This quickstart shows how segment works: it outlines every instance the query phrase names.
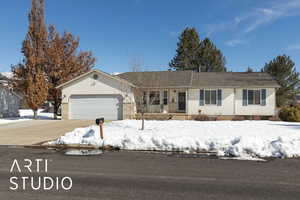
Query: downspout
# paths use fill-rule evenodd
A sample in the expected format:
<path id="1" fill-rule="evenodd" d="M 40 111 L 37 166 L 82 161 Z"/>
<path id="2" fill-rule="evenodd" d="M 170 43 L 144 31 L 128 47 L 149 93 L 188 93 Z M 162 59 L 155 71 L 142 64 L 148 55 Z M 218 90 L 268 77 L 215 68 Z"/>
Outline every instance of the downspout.
<path id="1" fill-rule="evenodd" d="M 233 114 L 236 115 L 236 88 L 234 88 L 234 92 L 233 103 L 233 107 L 234 111 L 233 109 Z"/>
<path id="2" fill-rule="evenodd" d="M 186 92 L 186 107 L 185 114 L 186 114 L 190 113 L 188 111 L 188 109 L 189 105 L 188 107 L 189 101 L 188 102 L 189 96 L 189 90 L 187 87 Z"/>

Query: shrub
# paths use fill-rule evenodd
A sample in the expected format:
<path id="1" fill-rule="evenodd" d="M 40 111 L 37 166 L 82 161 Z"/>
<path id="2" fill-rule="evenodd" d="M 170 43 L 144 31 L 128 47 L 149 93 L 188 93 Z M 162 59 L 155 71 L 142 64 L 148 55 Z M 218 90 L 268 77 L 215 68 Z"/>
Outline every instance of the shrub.
<path id="1" fill-rule="evenodd" d="M 267 116 L 260 116 L 261 120 L 270 120 L 270 118 L 274 117 L 272 116 L 273 117 Z M 276 118 L 280 120 L 278 117 Z"/>
<path id="2" fill-rule="evenodd" d="M 281 108 L 281 110 L 279 112 L 279 116 L 281 120 L 285 121 L 296 122 L 300 122 L 300 106 L 288 106 Z"/>
<path id="3" fill-rule="evenodd" d="M 261 120 L 261 117 L 259 116 L 254 116 L 253 115 L 252 120 Z"/>
<path id="4" fill-rule="evenodd" d="M 209 121 L 217 121 L 217 117 L 209 117 Z"/>
<path id="5" fill-rule="evenodd" d="M 216 121 L 221 121 L 228 120 L 232 120 L 233 118 L 233 116 L 220 116 L 222 115 L 216 117 Z"/>
<path id="6" fill-rule="evenodd" d="M 245 117 L 243 116 L 234 116 L 232 119 L 232 121 L 240 121 L 245 120 Z"/>
<path id="7" fill-rule="evenodd" d="M 281 121 L 279 117 L 275 116 L 271 116 L 273 117 L 269 117 L 268 120 L 273 121 Z"/>
<path id="8" fill-rule="evenodd" d="M 198 121 L 210 121 L 210 120 L 208 116 L 203 114 L 198 114 L 200 115 L 196 115 L 192 116 L 192 119 Z"/>

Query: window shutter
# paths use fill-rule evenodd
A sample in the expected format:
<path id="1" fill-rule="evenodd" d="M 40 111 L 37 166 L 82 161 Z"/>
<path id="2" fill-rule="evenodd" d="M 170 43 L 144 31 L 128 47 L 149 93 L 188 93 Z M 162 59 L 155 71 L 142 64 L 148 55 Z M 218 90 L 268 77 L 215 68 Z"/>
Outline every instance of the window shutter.
<path id="1" fill-rule="evenodd" d="M 261 89 L 261 105 L 264 106 L 266 105 L 266 89 Z"/>
<path id="2" fill-rule="evenodd" d="M 220 106 L 222 105 L 222 90 L 220 89 L 218 89 L 217 94 L 217 105 Z"/>
<path id="3" fill-rule="evenodd" d="M 204 90 L 202 89 L 200 89 L 200 95 L 199 102 L 199 106 L 204 106 Z"/>
<path id="4" fill-rule="evenodd" d="M 243 106 L 247 106 L 247 89 L 243 89 L 243 100 L 242 104 Z"/>

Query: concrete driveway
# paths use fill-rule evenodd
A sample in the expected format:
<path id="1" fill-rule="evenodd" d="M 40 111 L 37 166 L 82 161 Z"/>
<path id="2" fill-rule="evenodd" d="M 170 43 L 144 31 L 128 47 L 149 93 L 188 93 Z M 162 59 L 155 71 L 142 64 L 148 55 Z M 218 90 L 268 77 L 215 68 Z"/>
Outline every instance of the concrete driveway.
<path id="1" fill-rule="evenodd" d="M 94 121 L 90 120 L 31 120 L 27 121 L 15 123 L 0 125 L 0 145 L 30 145 L 46 141 L 55 139 L 62 135 L 79 127 L 85 127 L 94 124 Z"/>

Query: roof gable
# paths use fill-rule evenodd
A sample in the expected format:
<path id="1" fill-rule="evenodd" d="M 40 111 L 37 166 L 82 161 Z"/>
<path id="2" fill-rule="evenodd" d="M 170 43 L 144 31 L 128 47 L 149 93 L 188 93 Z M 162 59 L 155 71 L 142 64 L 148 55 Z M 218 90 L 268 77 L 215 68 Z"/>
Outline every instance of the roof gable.
<path id="1" fill-rule="evenodd" d="M 109 77 L 116 80 L 117 81 L 119 81 L 134 87 L 136 86 L 132 84 L 133 83 L 127 81 L 127 80 L 122 79 L 116 76 L 114 76 L 99 70 L 93 70 L 89 71 L 75 78 L 60 85 L 55 88 L 62 88 L 67 86 L 73 83 L 82 78 L 87 76 L 92 73 L 95 73 Z"/>

